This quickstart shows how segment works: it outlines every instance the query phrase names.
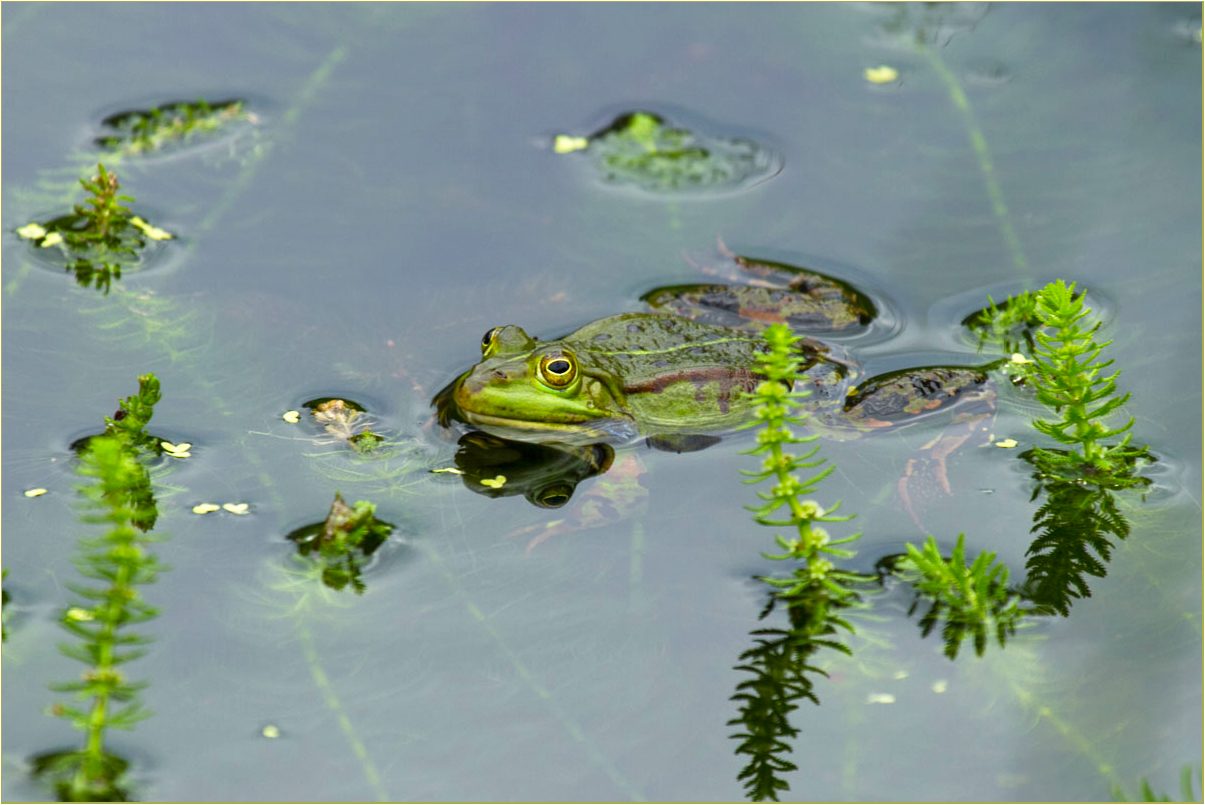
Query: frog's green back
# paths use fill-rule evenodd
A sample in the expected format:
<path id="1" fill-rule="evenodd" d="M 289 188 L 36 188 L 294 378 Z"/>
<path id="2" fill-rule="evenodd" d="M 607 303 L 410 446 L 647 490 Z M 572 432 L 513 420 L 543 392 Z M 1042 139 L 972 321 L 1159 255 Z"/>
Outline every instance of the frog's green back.
<path id="1" fill-rule="evenodd" d="M 740 395 L 754 390 L 763 377 L 754 372 L 755 357 L 766 348 L 759 336 L 688 320 L 671 314 L 630 313 L 599 319 L 560 340 L 576 352 L 581 360 L 621 380 L 626 406 L 647 429 L 662 427 L 668 430 L 710 430 L 738 424 L 746 418 L 751 404 Z"/>

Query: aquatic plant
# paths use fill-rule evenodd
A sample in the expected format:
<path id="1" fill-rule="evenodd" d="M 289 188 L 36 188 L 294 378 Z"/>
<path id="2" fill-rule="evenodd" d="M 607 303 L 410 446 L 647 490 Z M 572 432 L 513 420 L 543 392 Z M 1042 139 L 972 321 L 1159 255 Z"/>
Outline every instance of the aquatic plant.
<path id="1" fill-rule="evenodd" d="M 66 260 L 64 267 L 75 275 L 77 283 L 84 287 L 93 286 L 107 294 L 113 279 L 120 279 L 123 269 L 135 265 L 139 254 L 151 241 L 167 240 L 173 237 L 170 233 L 149 224 L 140 217 L 133 215 L 125 204 L 135 202 L 133 197 L 121 194 L 117 175 L 98 163 L 96 175 L 90 179 L 81 178 L 79 182 L 89 194 L 84 203 L 75 205 L 73 213 L 43 222 L 33 222 L 17 229 L 18 235 L 30 241 L 39 249 L 58 248 Z"/>
<path id="2" fill-rule="evenodd" d="M 41 756 L 34 768 L 53 779 L 61 797 L 72 800 L 125 798 L 117 780 L 128 764 L 105 751 L 105 736 L 109 729 L 126 729 L 150 715 L 137 696 L 146 683 L 129 681 L 119 667 L 142 655 L 149 639 L 129 628 L 156 616 L 158 611 L 144 600 L 138 588 L 152 583 L 163 568 L 147 546 L 153 540 L 148 534 L 157 517 L 149 473 L 143 461 L 144 428 L 159 397 L 159 385 L 153 374 L 140 377 L 140 395 L 124 400 L 120 411 L 128 415 L 109 420 L 111 432 L 92 438 L 80 456 L 77 472 L 90 482 L 79 488 L 86 513 L 81 518 L 84 522 L 104 524 L 107 530 L 99 536 L 82 538 L 75 562 L 81 576 L 99 583 L 68 586 L 82 601 L 68 607 L 61 616 L 61 625 L 79 640 L 76 644 L 60 644 L 60 651 L 88 666 L 79 681 L 50 685 L 53 690 L 73 693 L 83 707 L 56 702 L 47 713 L 67 719 L 86 736 L 82 750 Z"/>
<path id="3" fill-rule="evenodd" d="M 962 322 L 977 338 L 980 351 L 987 343 L 997 347 L 1006 354 L 1021 352 L 1031 354 L 1035 345 L 1034 332 L 1043 324 L 1037 310 L 1038 294 L 1033 291 L 1025 291 L 997 303 L 988 295 L 988 305 L 966 317 Z"/>
<path id="4" fill-rule="evenodd" d="M 791 723 L 790 714 L 798 708 L 798 700 L 807 699 L 819 704 L 810 675 L 828 675 L 811 661 L 811 656 L 824 647 L 848 653 L 848 647 L 832 637 L 836 634 L 836 612 L 842 605 L 822 596 L 797 597 L 787 607 L 790 628 L 761 629 L 753 631 L 754 645 L 741 654 L 736 669 L 750 675 L 739 683 L 731 700 L 741 702 L 740 717 L 728 721 L 729 725 L 741 725 L 745 730 L 729 737 L 742 741 L 736 751 L 750 756 L 750 761 L 739 774 L 750 799 L 755 801 L 778 800 L 778 792 L 790 789 L 783 773 L 797 770 L 797 765 L 788 759 L 792 747 L 786 740 L 796 738 L 800 730 Z"/>
<path id="5" fill-rule="evenodd" d="M 1034 514 L 1035 524 L 1031 531 L 1038 534 L 1027 550 L 1026 566 L 1028 573 L 1023 589 L 1024 595 L 1042 609 L 1068 616 L 1073 599 L 1088 598 L 1091 594 L 1086 577 L 1104 578 L 1113 547 L 1110 537 L 1123 541 L 1130 533 L 1129 524 L 1116 503 L 1113 490 L 1148 485 L 1149 479 L 1123 472 L 1090 482 L 1060 477 L 1057 466 L 1049 466 L 1045 456 L 1053 452 L 1034 449 L 1021 454 L 1021 458 L 1034 466 L 1034 499 L 1044 493 L 1047 499 Z"/>
<path id="6" fill-rule="evenodd" d="M 1113 786 L 1111 792 L 1115 801 L 1158 802 L 1171 802 L 1171 798 L 1165 794 L 1156 794 L 1146 778 L 1141 778 L 1138 796 L 1131 800 L 1120 786 Z M 1180 797 L 1182 802 L 1200 802 L 1203 798 L 1194 791 L 1193 776 L 1193 770 L 1191 764 L 1187 764 L 1182 767 L 1180 777 Z M 1203 780 L 1201 767 L 1198 767 L 1196 776 L 1199 784 Z"/>
<path id="7" fill-rule="evenodd" d="M 822 647 L 849 654 L 848 648 L 835 637 L 841 630 L 854 631 L 841 612 L 860 603 L 851 585 L 866 578 L 838 568 L 828 557 L 850 558 L 855 551 L 835 546 L 855 541 L 861 534 L 834 540 L 820 523 L 845 522 L 853 517 L 836 515 L 840 502 L 827 509 L 803 496 L 814 494 L 819 483 L 836 468 L 831 464 L 805 480 L 800 476 L 824 464 L 815 446 L 798 456 L 786 451 L 790 445 L 813 443 L 819 436 L 797 437 L 789 426 L 806 422 L 806 414 L 795 415 L 796 401 L 810 394 L 790 391 L 800 367 L 798 339 L 786 325 L 775 324 L 763 333 L 770 350 L 757 358 L 757 372 L 765 377 L 752 396 L 758 403 L 751 427 L 758 427 L 757 446 L 745 453 L 764 456 L 761 472 L 742 471 L 748 483 L 775 482 L 770 492 L 758 492 L 763 504 L 748 507 L 758 524 L 795 529 L 791 539 L 775 535 L 783 554 L 763 554 L 768 558 L 799 563 L 788 577 L 760 577 L 771 589 L 770 601 L 759 617 L 764 619 L 780 601 L 787 607 L 790 628 L 754 630 L 755 645 L 742 654 L 737 669 L 748 674 L 731 698 L 740 703 L 740 715 L 728 723 L 745 728 L 729 737 L 740 741 L 735 753 L 749 755 L 749 761 L 737 776 L 753 801 L 778 800 L 778 793 L 790 787 L 781 773 L 797 768 L 788 758 L 791 739 L 799 733 L 788 718 L 802 697 L 817 702 L 808 673 L 825 673 L 809 658 Z"/>
<path id="8" fill-rule="evenodd" d="M 763 503 L 758 506 L 747 506 L 758 523 L 773 527 L 791 527 L 796 531 L 793 540 L 776 535 L 775 539 L 785 553 L 766 557 L 778 560 L 792 559 L 803 563 L 801 570 L 787 579 L 763 578 L 778 590 L 778 595 L 788 598 L 814 588 L 821 588 L 836 599 L 843 600 L 855 594 L 843 584 L 863 579 L 859 575 L 840 570 L 825 556 L 850 559 L 856 552 L 836 546 L 857 541 L 861 533 L 834 540 L 820 523 L 844 522 L 853 519 L 853 515 L 841 516 L 835 514 L 841 505 L 839 501 L 827 509 L 812 500 L 803 500 L 804 495 L 814 494 L 819 483 L 836 469 L 832 464 L 803 481 L 797 473 L 803 470 L 809 471 L 823 464 L 825 459 L 814 459 L 819 450 L 818 445 L 797 456 L 786 451 L 784 446 L 815 443 L 819 436 L 797 437 L 789 425 L 802 425 L 807 416 L 791 414 L 796 401 L 811 395 L 809 391 L 795 392 L 790 389 L 800 369 L 798 339 L 786 325 L 776 324 L 768 327 L 763 336 L 770 350 L 758 357 L 756 371 L 765 377 L 752 396 L 758 402 L 753 419 L 745 428 L 759 428 L 757 446 L 744 453 L 764 456 L 761 471 L 741 471 L 748 476 L 745 483 L 776 482 L 769 492 L 757 492 Z"/>
<path id="9" fill-rule="evenodd" d="M 134 450 L 143 450 L 158 451 L 159 440 L 147 432 L 146 428 L 154 414 L 154 407 L 161 399 L 160 383 L 152 372 L 138 378 L 139 390 L 137 394 L 125 398 L 119 401 L 119 407 L 112 417 L 105 417 L 106 426 L 105 435 L 116 437 L 125 445 Z"/>
<path id="10" fill-rule="evenodd" d="M 554 139 L 553 148 L 557 153 L 585 151 L 605 182 L 632 185 L 653 193 L 669 193 L 732 186 L 776 170 L 772 156 L 754 142 L 745 139 L 705 137 L 684 128 L 672 125 L 662 116 L 646 111 L 636 111 L 619 115 L 609 126 L 589 137 L 559 135 Z"/>
<path id="11" fill-rule="evenodd" d="M 375 517 L 375 505 L 362 499 L 349 507 L 337 491 L 326 520 L 317 527 L 307 527 L 291 534 L 290 539 L 297 543 L 299 555 L 319 572 L 323 583 L 334 590 L 342 590 L 349 585 L 359 595 L 367 589 L 361 577 L 361 564 L 377 550 L 393 531 L 394 526 Z"/>
<path id="12" fill-rule="evenodd" d="M 7 590 L 0 588 L 0 642 L 7 641 L 7 623 L 9 616 L 7 605 L 11 601 L 11 596 Z M 6 568 L 0 571 L 0 580 L 7 578 L 8 569 Z"/>
<path id="13" fill-rule="evenodd" d="M 908 542 L 906 556 L 895 565 L 895 574 L 913 585 L 917 596 L 907 614 L 912 614 L 923 599 L 929 602 L 930 608 L 921 619 L 922 636 L 927 636 L 940 622 L 945 643 L 944 654 L 954 660 L 968 635 L 972 640 L 976 654 L 982 656 L 992 635 L 1002 648 L 1027 612 L 1020 607 L 1021 597 L 1008 589 L 1009 572 L 1006 566 L 995 562 L 995 553 L 982 551 L 968 568 L 965 562 L 965 535 L 960 534 L 949 559 L 945 559 L 933 537 L 929 535 L 922 549 Z"/>
<path id="14" fill-rule="evenodd" d="M 1035 460 L 1048 472 L 1070 478 L 1117 484 L 1132 476 L 1134 461 L 1146 451 L 1129 447 L 1133 418 L 1120 427 L 1111 428 L 1104 424 L 1104 418 L 1126 403 L 1130 394 L 1118 395 L 1115 381 L 1120 371 L 1102 377 L 1102 371 L 1112 365 L 1113 360 L 1099 360 L 1103 348 L 1112 342 L 1099 343 L 1093 338 L 1101 323 L 1086 328 L 1080 323 L 1091 312 L 1084 306 L 1082 296 L 1074 293 L 1075 283 L 1070 286 L 1059 280 L 1048 285 L 1038 293 L 1038 312 L 1042 319 L 1042 329 L 1038 329 L 1030 374 L 1039 400 L 1060 416 L 1059 420 L 1036 419 L 1031 422 L 1038 431 L 1071 448 L 1064 452 L 1038 447 L 1034 449 Z M 1102 440 L 1125 434 L 1119 443 L 1107 445 Z"/>
<path id="15" fill-rule="evenodd" d="M 96 138 L 95 143 L 103 148 L 138 154 L 159 150 L 171 143 L 186 142 L 195 136 L 213 132 L 236 120 L 256 121 L 255 116 L 246 109 L 244 101 L 235 99 L 209 103 L 202 97 L 193 102 L 179 101 L 166 103 L 153 108 L 124 111 L 105 118 L 101 124 L 112 132 Z"/>
<path id="16" fill-rule="evenodd" d="M 1019 456 L 1034 467 L 1034 499 L 1045 492 L 1047 499 L 1034 515 L 1036 537 L 1028 549 L 1023 595 L 1043 611 L 1069 615 L 1072 599 L 1090 596 L 1087 577 L 1103 577 L 1112 549 L 1110 538 L 1125 539 L 1130 529 L 1109 491 L 1149 484 L 1149 480 L 1135 474 L 1141 462 L 1153 460 L 1146 450 L 1129 447 L 1132 420 L 1112 430 L 1102 421 L 1130 398 L 1116 393 L 1116 371 L 1106 377 L 1101 373 L 1113 362 L 1100 360 L 1101 350 L 1111 342 L 1099 343 L 1093 337 L 1101 324 L 1084 325 L 1091 311 L 1085 306 L 1083 293 L 1059 280 L 1036 292 L 1027 291 L 998 304 L 989 298 L 989 306 L 965 318 L 963 323 L 980 336 L 980 343 L 995 343 L 1007 351 L 1019 349 L 1033 357 L 1015 354 L 1007 369 L 1035 389 L 1038 400 L 1051 408 L 1057 419 L 1033 419 L 1035 429 L 1072 449 L 1032 448 Z M 1119 443 L 1110 446 L 1101 440 L 1126 433 Z"/>

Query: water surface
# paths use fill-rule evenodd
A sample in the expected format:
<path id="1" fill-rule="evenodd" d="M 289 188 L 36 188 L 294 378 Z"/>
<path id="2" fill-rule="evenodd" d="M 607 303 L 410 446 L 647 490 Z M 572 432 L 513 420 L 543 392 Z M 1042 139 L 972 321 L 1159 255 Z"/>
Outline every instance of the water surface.
<path id="1" fill-rule="evenodd" d="M 68 724 L 41 714 L 54 698 L 46 683 L 73 678 L 80 668 L 55 650 L 78 535 L 70 442 L 96 430 L 147 370 L 164 384 L 152 430 L 196 448 L 157 477 L 166 574 L 145 594 L 163 613 L 144 628 L 156 641 L 129 673 L 153 681 L 144 698 L 157 714 L 110 745 L 135 762 L 139 798 L 165 800 L 739 800 L 732 725 L 738 658 L 759 626 L 773 533 L 748 520 L 753 491 L 738 482 L 748 438 L 682 456 L 634 448 L 646 493 L 609 522 L 528 545 L 553 519 L 573 518 L 602 479 L 583 481 L 566 509 L 540 510 L 519 497 L 488 499 L 425 469 L 448 464 L 456 446 L 430 426 L 429 396 L 475 360 L 483 331 L 511 322 L 545 338 L 626 309 L 656 285 L 700 281 L 689 255 L 712 254 L 718 237 L 736 252 L 826 269 L 888 300 L 898 320 L 890 336 L 858 347 L 868 372 L 976 358 L 956 323 L 986 301 L 1061 277 L 1087 287 L 1102 312 L 1137 440 L 1159 457 L 1150 494 L 1121 501 L 1133 531 L 1068 616 L 1033 620 L 1006 647 L 946 660 L 937 635 L 922 639 L 902 588 L 878 596 L 848 642 L 855 654 L 817 657 L 829 674 L 794 714 L 789 799 L 1098 800 L 1143 778 L 1174 794 L 1180 766 L 1201 758 L 1201 151 L 1200 8 L 1184 4 L 911 7 L 845 4 L 564 5 L 4 4 L 3 535 L 13 614 L 4 654 L 4 798 L 17 801 L 49 796 L 27 773 L 28 757 L 77 742 Z M 73 181 L 95 166 L 92 130 L 112 110 L 199 96 L 248 98 L 262 119 L 253 136 L 118 166 L 123 184 L 156 223 L 181 235 L 161 264 L 122 278 L 106 297 L 36 263 L 14 229 L 80 200 Z M 777 177 L 738 192 L 674 199 L 601 185 L 547 146 L 553 133 L 589 134 L 619 112 L 643 107 L 773 147 L 784 163 Z M 921 524 L 947 546 L 963 531 L 971 551 L 993 550 L 1022 579 L 1033 516 L 1032 481 L 1014 452 L 970 446 L 949 459 L 953 496 L 934 495 Z M 896 499 L 896 482 L 930 434 L 824 444 L 837 467 L 821 494 L 859 515 L 858 571 L 924 537 Z M 291 577 L 287 532 L 323 517 L 335 491 L 377 502 L 379 516 L 398 525 L 355 595 Z M 391 461 L 361 462 L 280 415 L 322 395 L 361 401 L 408 447 Z M 1006 390 L 992 431 L 1032 444 L 1032 403 Z M 249 515 L 191 513 L 199 501 L 249 502 Z M 901 71 L 897 83 L 871 85 L 862 72 L 883 63 Z"/>

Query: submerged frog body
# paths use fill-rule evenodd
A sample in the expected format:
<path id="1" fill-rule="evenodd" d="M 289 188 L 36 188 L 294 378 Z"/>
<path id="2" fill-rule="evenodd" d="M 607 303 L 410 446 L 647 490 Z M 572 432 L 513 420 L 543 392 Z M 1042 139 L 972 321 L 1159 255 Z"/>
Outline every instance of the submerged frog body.
<path id="1" fill-rule="evenodd" d="M 742 395 L 752 392 L 763 378 L 755 369 L 755 358 L 767 348 L 757 334 L 698 322 L 669 313 L 636 313 L 620 314 L 595 321 L 557 340 L 536 341 L 515 325 L 492 328 L 482 340 L 483 360 L 455 381 L 444 393 L 445 413 L 486 430 L 514 438 L 558 438 L 566 441 L 707 432 L 729 429 L 748 419 L 753 403 Z M 824 345 L 810 344 L 803 347 L 809 366 L 826 363 Z"/>

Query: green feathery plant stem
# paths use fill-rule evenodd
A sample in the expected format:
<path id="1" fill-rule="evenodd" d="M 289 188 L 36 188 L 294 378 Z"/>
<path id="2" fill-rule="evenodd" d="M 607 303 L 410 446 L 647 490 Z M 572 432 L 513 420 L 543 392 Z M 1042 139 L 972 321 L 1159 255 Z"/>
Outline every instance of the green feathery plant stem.
<path id="1" fill-rule="evenodd" d="M 163 568 L 146 547 L 153 540 L 147 533 L 157 517 L 148 470 L 141 459 L 145 454 L 145 427 L 160 396 L 158 380 L 152 375 L 140 377 L 140 395 L 125 399 L 104 434 L 91 438 L 79 459 L 78 473 L 90 482 L 79 489 L 86 512 L 81 518 L 84 522 L 105 524 L 107 531 L 100 536 L 81 539 L 76 564 L 81 575 L 99 583 L 91 585 L 70 585 L 70 589 L 85 601 L 69 607 L 62 615 L 61 625 L 80 642 L 59 645 L 64 654 L 89 666 L 79 681 L 50 686 L 54 690 L 72 692 L 83 707 L 56 702 L 48 713 L 68 719 L 86 736 L 82 750 L 52 755 L 39 768 L 54 777 L 61 797 L 73 800 L 94 800 L 124 796 L 115 779 L 127 764 L 105 751 L 105 733 L 110 728 L 128 729 L 150 714 L 136 696 L 146 683 L 129 681 L 118 667 L 144 654 L 139 647 L 150 640 L 128 628 L 155 617 L 158 611 L 143 600 L 138 588 L 153 582 Z"/>
<path id="2" fill-rule="evenodd" d="M 1010 296 L 998 304 L 988 295 L 988 306 L 967 316 L 962 323 L 976 335 L 980 350 L 986 343 L 998 346 L 1004 353 L 1011 354 L 1024 349 L 1026 353 L 1032 353 L 1034 346 L 1034 331 L 1042 324 L 1037 310 L 1038 294 L 1032 291 L 1025 291 L 1015 296 Z"/>
<path id="3" fill-rule="evenodd" d="M 909 542 L 906 546 L 907 553 L 898 572 L 906 578 L 914 573 L 920 576 L 912 581 L 917 597 L 908 614 L 914 612 L 922 597 L 930 601 L 930 610 L 921 618 L 922 636 L 927 636 L 939 622 L 943 622 L 942 635 L 945 642 L 944 653 L 951 659 L 955 659 L 963 641 L 968 634 L 972 637 L 976 654 L 983 656 L 989 636 L 993 631 L 1001 648 L 1005 645 L 1007 637 L 1015 632 L 1018 622 L 1026 613 L 1019 607 L 1020 597 L 1010 591 L 1008 586 L 1009 572 L 1005 565 L 995 563 L 995 552 L 981 552 L 969 568 L 965 562 L 965 536 L 960 534 L 949 560 L 944 559 L 933 537 L 929 536 L 921 550 Z"/>
<path id="4" fill-rule="evenodd" d="M 1113 786 L 1111 792 L 1115 801 L 1166 802 L 1174 801 L 1167 794 L 1155 793 L 1147 779 L 1141 778 L 1138 796 L 1131 800 L 1120 786 Z M 1203 798 L 1194 791 L 1193 776 L 1193 769 L 1190 763 L 1181 768 L 1180 780 L 1181 788 L 1180 794 L 1182 802 L 1200 802 Z M 1196 775 L 1198 784 L 1203 781 L 1202 768 L 1198 766 Z"/>
<path id="5" fill-rule="evenodd" d="M 1040 609 L 1068 616 L 1074 599 L 1086 598 L 1091 595 L 1087 577 L 1104 578 L 1114 546 L 1110 538 L 1123 540 L 1130 534 L 1130 525 L 1117 505 L 1108 483 L 1082 483 L 1045 472 L 1032 451 L 1027 451 L 1019 457 L 1034 464 L 1035 499 L 1044 492 L 1047 501 L 1034 513 L 1034 525 L 1030 532 L 1037 534 L 1027 551 L 1027 576 L 1022 593 Z M 1143 477 L 1117 479 L 1116 486 L 1137 486 L 1150 481 Z"/>
<path id="6" fill-rule="evenodd" d="M 852 519 L 853 515 L 836 516 L 840 501 L 827 510 L 815 501 L 800 499 L 805 495 L 814 494 L 819 483 L 836 468 L 832 464 L 806 480 L 801 480 L 795 473 L 817 467 L 824 463 L 824 458 L 813 460 L 819 449 L 818 445 L 797 456 L 785 450 L 788 445 L 813 443 L 819 436 L 796 437 L 789 426 L 804 424 L 806 417 L 792 415 L 793 401 L 809 396 L 809 392 L 793 392 L 791 388 L 800 366 L 797 339 L 786 325 L 776 324 L 765 330 L 764 337 L 771 350 L 758 358 L 757 371 L 766 377 L 751 396 L 758 400 L 753 421 L 743 427 L 758 427 L 757 446 L 745 453 L 764 456 L 762 470 L 758 472 L 741 471 L 749 477 L 745 483 L 776 481 L 770 492 L 757 492 L 764 502 L 761 506 L 747 506 L 758 523 L 774 527 L 793 527 L 797 535 L 792 540 L 776 534 L 776 541 L 786 552 L 780 555 L 764 554 L 769 558 L 780 560 L 794 559 L 804 563 L 804 572 L 787 579 L 764 579 L 778 589 L 780 597 L 791 597 L 819 585 L 836 598 L 843 600 L 855 594 L 842 583 L 861 579 L 858 575 L 839 570 L 824 555 L 850 559 L 856 552 L 836 546 L 858 540 L 860 533 L 835 541 L 819 523 L 840 522 Z"/>
<path id="7" fill-rule="evenodd" d="M 773 325 L 763 334 L 770 350 L 758 358 L 757 372 L 766 377 L 753 396 L 758 402 L 752 427 L 759 427 L 757 447 L 746 453 L 764 456 L 761 472 L 744 472 L 748 483 L 774 481 L 771 492 L 758 492 L 764 503 L 748 507 L 758 524 L 795 528 L 792 539 L 775 536 L 784 553 L 766 558 L 801 562 L 787 578 L 761 577 L 774 591 L 760 617 L 765 618 L 779 601 L 786 605 L 790 627 L 754 630 L 754 646 L 742 653 L 737 669 L 748 675 L 737 686 L 732 700 L 740 703 L 740 715 L 728 722 L 743 729 L 730 737 L 740 742 L 735 752 L 750 757 L 738 776 L 753 801 L 778 800 L 780 792 L 790 787 L 782 775 L 797 768 L 789 758 L 792 749 L 788 741 L 799 734 L 788 718 L 804 697 L 818 703 L 808 674 L 825 675 L 812 658 L 819 649 L 828 648 L 848 654 L 850 649 L 835 637 L 839 629 L 854 632 L 840 612 L 859 603 L 857 594 L 846 585 L 866 578 L 837 568 L 828 557 L 850 558 L 855 552 L 835 546 L 857 540 L 860 534 L 834 541 L 820 523 L 848 521 L 852 516 L 835 516 L 839 503 L 827 510 L 814 501 L 800 499 L 815 492 L 818 484 L 834 470 L 832 465 L 801 481 L 799 470 L 811 471 L 823 463 L 816 446 L 797 456 L 787 451 L 790 445 L 812 443 L 818 436 L 796 437 L 789 426 L 806 421 L 793 413 L 795 401 L 809 395 L 790 391 L 799 369 L 799 341 L 785 325 Z"/>
<path id="8" fill-rule="evenodd" d="M 1103 348 L 1112 342 L 1097 343 L 1093 337 L 1101 324 L 1084 327 L 1081 322 L 1090 312 L 1074 292 L 1074 283 L 1069 287 L 1060 279 L 1039 292 L 1038 309 L 1044 327 L 1036 333 L 1037 343 L 1033 355 L 1035 361 L 1031 373 L 1039 400 L 1062 417 L 1057 420 L 1034 419 L 1032 425 L 1042 433 L 1072 448 L 1065 453 L 1037 448 L 1037 457 L 1041 462 L 1086 477 L 1127 475 L 1132 468 L 1132 460 L 1145 452 L 1128 447 L 1133 418 L 1121 427 L 1109 428 L 1102 419 L 1127 402 L 1130 394 L 1118 395 L 1115 382 L 1119 370 L 1105 377 L 1100 373 L 1114 362 L 1098 360 Z M 1126 433 L 1119 444 L 1105 445 L 1101 440 Z"/>
<path id="9" fill-rule="evenodd" d="M 134 198 L 124 195 L 118 195 L 119 185 L 117 175 L 106 170 L 103 164 L 97 164 L 98 174 L 90 180 L 80 179 L 80 184 L 92 195 L 84 201 L 91 207 L 76 205 L 74 210 L 87 224 L 83 230 L 63 233 L 69 245 L 79 248 L 92 243 L 100 243 L 113 250 L 125 250 L 117 236 L 119 231 L 130 226 L 131 211 L 120 202 L 134 203 Z"/>

